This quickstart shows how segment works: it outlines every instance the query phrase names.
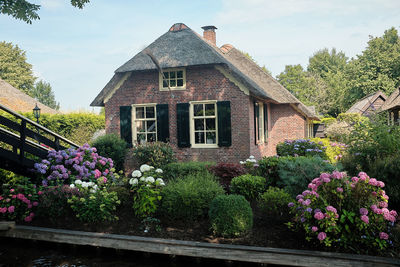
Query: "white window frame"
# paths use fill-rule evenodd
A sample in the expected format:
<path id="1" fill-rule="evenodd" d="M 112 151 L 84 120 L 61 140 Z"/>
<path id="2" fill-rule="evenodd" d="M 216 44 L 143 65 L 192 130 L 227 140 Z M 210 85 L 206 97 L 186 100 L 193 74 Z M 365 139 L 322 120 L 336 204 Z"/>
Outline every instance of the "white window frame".
<path id="1" fill-rule="evenodd" d="M 189 102 L 190 106 L 189 110 L 190 120 L 190 137 L 191 147 L 194 148 L 218 148 L 218 120 L 217 101 L 215 100 L 206 100 L 204 101 L 191 101 Z M 214 104 L 215 106 L 215 115 L 213 116 L 202 116 L 205 118 L 214 118 L 215 116 L 216 139 L 216 143 L 214 144 L 196 144 L 195 141 L 195 130 L 194 119 L 195 121 L 194 112 L 194 105 L 197 104 Z"/>
<path id="2" fill-rule="evenodd" d="M 257 105 L 258 109 L 258 126 L 257 124 L 258 129 L 257 129 L 259 134 L 258 139 L 257 141 L 256 139 L 257 145 L 259 145 L 266 142 L 267 140 L 267 139 L 264 134 L 265 123 L 264 118 L 264 108 L 267 108 L 267 105 L 262 102 L 255 102 L 259 105 Z M 255 125 L 254 127 L 256 127 Z"/>
<path id="3" fill-rule="evenodd" d="M 313 135 L 313 121 L 309 120 L 307 120 L 307 138 L 311 138 L 315 137 Z"/>
<path id="4" fill-rule="evenodd" d="M 181 87 L 176 86 L 174 87 L 170 87 L 171 90 L 186 90 L 186 69 L 184 68 L 170 68 L 168 69 L 163 69 L 163 72 L 175 72 L 182 71 L 183 73 L 183 86 Z M 163 85 L 163 76 L 160 72 L 159 74 L 159 90 L 162 91 L 169 91 L 169 88 L 167 87 L 164 88 Z M 175 79 L 177 79 L 176 77 Z"/>
<path id="5" fill-rule="evenodd" d="M 154 116 L 155 124 L 155 131 L 156 141 L 158 140 L 157 137 L 157 112 L 156 103 L 148 103 L 144 104 L 133 104 L 132 107 L 132 133 L 133 137 L 132 139 L 134 143 L 138 143 L 137 136 L 137 132 L 136 121 L 145 121 L 149 120 L 147 118 L 141 119 L 137 119 L 136 116 L 136 108 L 139 107 L 154 107 L 154 112 L 155 118 Z M 148 142 L 147 139 L 147 124 L 145 133 L 146 139 L 146 143 Z M 146 117 L 146 113 L 145 111 L 145 115 Z"/>

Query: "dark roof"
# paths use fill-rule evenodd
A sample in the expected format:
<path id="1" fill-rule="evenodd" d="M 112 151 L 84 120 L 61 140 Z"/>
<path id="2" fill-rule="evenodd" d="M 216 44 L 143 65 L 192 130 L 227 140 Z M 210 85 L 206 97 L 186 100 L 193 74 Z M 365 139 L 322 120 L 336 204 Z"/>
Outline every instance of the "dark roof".
<path id="1" fill-rule="evenodd" d="M 364 114 L 376 100 L 376 99 L 380 97 L 385 101 L 387 98 L 387 97 L 383 92 L 379 91 L 378 92 L 370 94 L 359 100 L 354 104 L 353 105 L 346 113 L 355 113 Z"/>
<path id="2" fill-rule="evenodd" d="M 247 58 L 244 54 L 230 45 L 225 45 L 219 48 L 204 39 L 184 24 L 179 23 L 172 26 L 169 31 L 161 36 L 146 48 L 140 52 L 116 70 L 114 76 L 94 100 L 90 106 L 103 106 L 105 97 L 112 91 L 115 86 L 123 77 L 122 73 L 147 70 L 157 70 L 157 67 L 146 53 L 147 51 L 151 52 L 158 61 L 161 68 L 171 68 L 192 66 L 199 65 L 220 65 L 224 67 L 237 79 L 245 85 L 254 96 L 266 99 L 270 99 L 278 103 L 286 103 L 295 104 L 306 116 L 310 117 L 317 118 L 316 114 L 310 110 L 304 105 L 285 88 L 272 77 L 251 60 Z"/>
<path id="3" fill-rule="evenodd" d="M 33 112 L 33 108 L 35 107 L 36 103 L 41 110 L 41 113 L 56 114 L 60 113 L 60 112 L 45 105 L 16 88 L 12 86 L 8 83 L 0 78 L 0 104 L 1 104 L 14 111 L 21 112 Z"/>
<path id="4" fill-rule="evenodd" d="M 394 109 L 392 108 L 399 107 L 400 105 L 400 87 L 396 89 L 387 99 L 381 109 L 382 111 L 387 110 Z"/>

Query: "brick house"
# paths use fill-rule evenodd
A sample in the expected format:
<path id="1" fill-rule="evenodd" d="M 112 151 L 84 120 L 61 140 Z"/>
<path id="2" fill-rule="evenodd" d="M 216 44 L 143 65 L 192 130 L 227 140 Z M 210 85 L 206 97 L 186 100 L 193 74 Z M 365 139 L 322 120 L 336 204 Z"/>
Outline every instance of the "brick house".
<path id="1" fill-rule="evenodd" d="M 106 132 L 119 134 L 130 144 L 158 141 L 169 141 L 179 160 L 204 160 L 220 162 L 237 162 L 253 155 L 258 158 L 276 154 L 276 144 L 286 139 L 305 138 L 312 134 L 312 120 L 318 120 L 316 115 L 273 78 L 245 55 L 231 45 L 216 46 L 215 26 L 206 26 L 202 37 L 182 23 L 177 23 L 146 48 L 116 70 L 113 77 L 93 101 L 90 106 L 105 106 Z"/>

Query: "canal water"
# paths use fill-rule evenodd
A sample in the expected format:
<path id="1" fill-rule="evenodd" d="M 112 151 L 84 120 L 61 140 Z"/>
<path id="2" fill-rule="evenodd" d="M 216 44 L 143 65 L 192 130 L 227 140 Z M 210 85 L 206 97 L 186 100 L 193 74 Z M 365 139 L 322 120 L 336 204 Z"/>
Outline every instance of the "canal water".
<path id="1" fill-rule="evenodd" d="M 87 246 L 76 246 L 44 242 L 22 240 L 6 238 L 0 238 L 0 267 L 93 267 L 106 267 L 117 266 L 126 267 L 130 266 L 141 267 L 150 267 L 154 266 L 165 267 L 196 267 L 201 266 L 212 267 L 216 266 L 227 267 L 236 267 L 247 266 L 252 267 L 265 266 L 267 265 L 256 264 L 241 262 L 231 262 L 227 261 L 165 255 L 129 251 L 121 250 L 98 248 Z"/>

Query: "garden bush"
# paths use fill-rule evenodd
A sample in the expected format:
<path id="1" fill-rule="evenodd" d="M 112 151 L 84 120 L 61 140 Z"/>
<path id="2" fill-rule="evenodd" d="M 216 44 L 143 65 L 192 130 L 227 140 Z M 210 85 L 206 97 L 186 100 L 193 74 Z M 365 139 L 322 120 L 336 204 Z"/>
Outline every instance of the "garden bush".
<path id="1" fill-rule="evenodd" d="M 202 174 L 206 175 L 209 174 L 209 167 L 214 165 L 216 163 L 210 162 L 198 162 L 192 161 L 190 162 L 180 162 L 170 163 L 165 166 L 163 170 L 164 170 L 164 177 L 167 181 L 172 179 L 181 178 L 191 175 Z"/>
<path id="2" fill-rule="evenodd" d="M 337 142 L 332 142 L 327 138 L 314 138 L 310 140 L 322 146 L 323 146 L 326 157 L 331 163 L 335 163 L 339 161 L 343 156 L 346 150 L 347 145 L 343 143 Z"/>
<path id="3" fill-rule="evenodd" d="M 264 213 L 270 217 L 274 216 L 275 217 L 281 217 L 286 218 L 289 214 L 289 209 L 286 203 L 293 202 L 293 197 L 283 189 L 278 188 L 274 187 L 269 187 L 267 191 L 262 194 L 259 198 L 258 202 L 259 206 Z"/>
<path id="4" fill-rule="evenodd" d="M 140 166 L 140 170 L 136 170 L 132 172 L 132 177 L 129 181 L 132 190 L 134 195 L 133 204 L 133 208 L 136 216 L 143 219 L 153 216 L 157 210 L 160 202 L 162 198 L 161 193 L 161 189 L 165 184 L 162 178 L 163 170 L 159 168 L 157 170 L 152 166 L 145 164 Z"/>
<path id="5" fill-rule="evenodd" d="M 30 182 L 28 178 L 23 179 L 19 182 L 21 183 L 4 185 L 2 189 L 2 193 L 0 196 L 0 220 L 5 220 L 21 222 L 23 221 L 27 222 L 31 222 L 35 215 L 36 210 L 39 204 L 38 199 L 39 195 L 42 193 L 35 185 Z"/>
<path id="6" fill-rule="evenodd" d="M 220 183 L 225 187 L 223 188 L 229 188 L 231 181 L 234 177 L 237 177 L 246 173 L 246 170 L 241 164 L 237 163 L 220 163 L 212 167 L 211 165 L 209 168 L 210 172 L 212 173 L 219 178 Z"/>
<path id="7" fill-rule="evenodd" d="M 276 148 L 278 156 L 308 156 L 306 157 L 318 156 L 324 159 L 328 159 L 325 153 L 325 149 L 322 144 L 316 143 L 308 139 L 298 139 L 296 140 L 286 140 L 277 144 Z"/>
<path id="8" fill-rule="evenodd" d="M 233 178 L 231 184 L 230 191 L 234 194 L 243 195 L 247 200 L 251 201 L 257 199 L 260 194 L 265 191 L 266 182 L 266 178 L 265 177 L 257 176 L 253 176 L 249 174 L 246 174 L 241 176 Z"/>
<path id="9" fill-rule="evenodd" d="M 271 157 L 264 157 L 260 160 L 258 162 L 258 167 L 256 171 L 256 176 L 261 176 L 267 178 L 267 185 L 272 186 L 276 186 L 279 179 L 278 168 L 279 158 L 280 160 L 279 156 L 273 156 Z"/>
<path id="10" fill-rule="evenodd" d="M 398 215 L 396 211 L 389 211 L 388 206 L 388 197 L 383 189 L 384 183 L 368 176 L 365 172 L 360 172 L 357 177 L 350 178 L 343 172 L 333 172 L 332 174 L 324 173 L 317 177 L 308 185 L 308 189 L 296 197 L 297 202 L 288 204 L 294 216 L 292 222 L 288 225 L 295 229 L 304 231 L 306 236 L 306 240 L 319 242 L 324 245 L 337 247 L 359 253 L 370 253 L 376 251 L 384 252 L 388 248 L 395 246 L 391 240 L 391 230 Z"/>
<path id="11" fill-rule="evenodd" d="M 42 160 L 41 163 L 36 163 L 34 165 L 36 172 L 40 174 L 43 178 L 42 183 L 44 185 L 50 185 L 69 184 L 77 179 L 85 181 L 95 181 L 99 180 L 99 182 L 104 183 L 110 182 L 115 179 L 113 164 L 112 158 L 107 158 L 100 156 L 96 153 L 96 148 L 93 148 L 86 144 L 76 149 L 69 148 L 71 149 L 57 151 L 53 150 L 48 152 L 47 160 Z"/>
<path id="12" fill-rule="evenodd" d="M 103 157 L 107 157 L 113 159 L 114 164 L 117 171 L 123 170 L 125 158 L 128 147 L 128 145 L 125 140 L 122 139 L 118 136 L 114 134 L 108 134 L 99 137 L 93 141 L 92 146 L 97 149 L 97 153 L 103 156 Z"/>
<path id="13" fill-rule="evenodd" d="M 167 143 L 159 142 L 148 142 L 148 143 L 136 145 L 133 149 L 133 154 L 137 161 L 139 165 L 147 164 L 156 168 L 162 168 L 166 165 L 170 163 L 175 162 L 176 160 L 174 153 L 171 146 Z"/>
<path id="14" fill-rule="evenodd" d="M 207 216 L 210 203 L 216 196 L 224 194 L 224 190 L 217 180 L 216 177 L 209 173 L 198 173 L 189 175 L 180 179 L 171 180 L 164 188 L 162 192 L 162 200 L 161 209 L 160 209 L 164 216 L 170 219 L 175 220 L 193 221 L 201 217 Z"/>
<path id="15" fill-rule="evenodd" d="M 225 237 L 236 237 L 244 234 L 252 228 L 253 224 L 253 215 L 252 210 L 249 203 L 243 196 L 239 195 L 220 195 L 213 200 L 210 205 L 209 215 L 212 231 L 213 229 L 214 234 Z"/>
<path id="16" fill-rule="evenodd" d="M 329 163 L 318 157 L 282 157 L 279 159 L 278 168 L 279 180 L 277 185 L 286 189 L 292 196 L 296 196 L 300 192 L 307 186 L 307 184 L 324 172 L 330 172 L 334 171 L 337 167 Z"/>

